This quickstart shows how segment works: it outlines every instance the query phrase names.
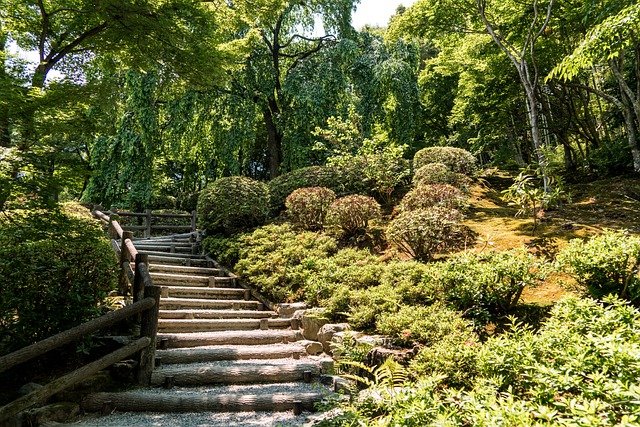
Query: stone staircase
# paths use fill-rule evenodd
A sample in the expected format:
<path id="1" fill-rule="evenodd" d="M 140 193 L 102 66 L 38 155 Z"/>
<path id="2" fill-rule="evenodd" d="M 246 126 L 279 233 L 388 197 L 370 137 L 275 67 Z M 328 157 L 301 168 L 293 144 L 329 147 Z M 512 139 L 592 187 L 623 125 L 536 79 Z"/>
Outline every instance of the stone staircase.
<path id="1" fill-rule="evenodd" d="M 156 356 L 156 366 L 151 379 L 151 388 L 114 393 L 93 393 L 84 398 L 83 406 L 86 410 L 107 413 L 126 411 L 151 412 L 191 412 L 292 411 L 296 414 L 314 409 L 314 404 L 326 397 L 328 390 L 318 383 L 319 378 L 332 370 L 332 362 L 330 358 L 308 354 L 309 343 L 305 342 L 297 320 L 280 315 L 267 307 L 268 302 L 259 300 L 251 290 L 243 288 L 235 277 L 221 268 L 211 259 L 196 253 L 192 237 L 187 234 L 167 237 L 135 240 L 134 244 L 140 253 L 149 255 L 149 268 L 154 284 L 162 286 Z"/>

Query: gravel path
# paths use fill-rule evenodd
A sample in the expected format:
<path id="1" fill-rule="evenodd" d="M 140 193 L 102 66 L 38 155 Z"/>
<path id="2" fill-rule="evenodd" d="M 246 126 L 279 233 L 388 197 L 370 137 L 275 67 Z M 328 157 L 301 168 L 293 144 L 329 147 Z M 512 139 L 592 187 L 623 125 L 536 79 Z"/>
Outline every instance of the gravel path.
<path id="1" fill-rule="evenodd" d="M 185 413 L 181 414 L 173 413 L 115 413 L 107 417 L 84 419 L 76 423 L 68 424 L 56 424 L 56 426 L 83 427 L 143 427 L 147 426 L 178 427 L 271 427 L 293 427 L 302 426 L 309 421 L 312 414 L 305 411 L 297 417 L 291 412 L 251 412 L 229 413 Z"/>

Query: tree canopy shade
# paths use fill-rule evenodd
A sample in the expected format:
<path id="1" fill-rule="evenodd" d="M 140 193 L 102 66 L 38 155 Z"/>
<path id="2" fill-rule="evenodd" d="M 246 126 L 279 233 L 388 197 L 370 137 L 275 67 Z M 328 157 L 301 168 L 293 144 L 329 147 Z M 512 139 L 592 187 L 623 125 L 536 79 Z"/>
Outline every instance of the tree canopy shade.
<path id="1" fill-rule="evenodd" d="M 17 159 L 8 170 L 8 180 L 26 182 L 33 177 L 37 183 L 31 190 L 37 194 L 56 197 L 60 189 L 55 183 L 61 167 L 66 168 L 69 162 L 83 164 L 85 171 L 90 161 L 88 145 L 92 126 L 86 127 L 90 104 L 96 101 L 96 83 L 101 87 L 116 70 L 125 68 L 162 70 L 163 83 L 187 82 L 191 87 L 208 87 L 222 83 L 229 71 L 238 65 L 247 52 L 247 43 L 252 34 L 245 32 L 238 34 L 238 28 L 242 22 L 237 13 L 224 2 L 204 2 L 193 0 L 102 0 L 98 1 L 76 0 L 0 0 L 0 53 L 1 59 L 0 84 L 3 101 L 11 105 L 0 114 L 0 139 L 4 147 L 14 147 L 18 150 Z M 36 52 L 39 60 L 34 67 L 24 66 L 16 58 L 6 55 L 5 48 L 14 42 L 21 51 Z M 53 68 L 63 73 L 65 82 L 45 84 Z"/>
<path id="2" fill-rule="evenodd" d="M 396 34 L 405 32 L 418 35 L 429 35 L 436 38 L 441 36 L 433 31 L 443 31 L 456 34 L 481 33 L 488 34 L 496 45 L 509 60 L 516 70 L 521 85 L 526 95 L 527 109 L 532 138 L 539 166 L 543 172 L 546 165 L 546 159 L 542 148 L 543 144 L 541 136 L 539 120 L 539 95 L 537 89 L 540 76 L 536 55 L 537 40 L 543 35 L 550 21 L 554 0 L 543 1 L 535 0 L 525 2 L 484 0 L 448 0 L 442 1 L 420 0 L 394 21 Z M 548 184 L 545 177 L 545 189 Z"/>
<path id="3" fill-rule="evenodd" d="M 625 8 L 592 27 L 581 42 L 572 53 L 566 56 L 550 73 L 546 80 L 556 77 L 566 81 L 574 80 L 583 70 L 604 64 L 608 65 L 620 89 L 620 96 L 615 96 L 593 88 L 587 88 L 591 91 L 613 103 L 622 111 L 627 132 L 628 144 L 632 154 L 635 170 L 640 173 L 640 149 L 637 138 L 640 121 L 640 88 L 636 82 L 640 82 L 640 42 L 637 37 L 640 29 L 640 4 L 634 4 Z M 630 62 L 635 62 L 635 66 L 631 68 L 633 72 L 629 73 L 625 70 Z"/>

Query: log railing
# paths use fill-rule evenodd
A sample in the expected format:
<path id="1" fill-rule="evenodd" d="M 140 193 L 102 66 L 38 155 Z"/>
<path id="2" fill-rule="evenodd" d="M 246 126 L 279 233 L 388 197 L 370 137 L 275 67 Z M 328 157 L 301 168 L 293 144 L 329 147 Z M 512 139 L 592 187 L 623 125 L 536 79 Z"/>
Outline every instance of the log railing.
<path id="1" fill-rule="evenodd" d="M 119 237 L 120 243 L 112 242 L 120 261 L 120 290 L 127 292 L 131 283 L 133 298 L 133 304 L 107 314 L 7 355 L 0 357 L 0 373 L 95 332 L 128 318 L 135 317 L 140 323 L 140 336 L 134 341 L 115 351 L 64 376 L 54 380 L 48 384 L 0 408 L 0 424 L 32 406 L 40 403 L 57 393 L 84 380 L 91 375 L 137 353 L 138 358 L 137 381 L 143 385 L 149 385 L 154 365 L 159 305 L 161 287 L 154 285 L 150 276 L 146 256 L 138 253 L 131 239 L 131 233 L 122 229 L 117 220 L 99 211 L 94 211 L 94 217 L 108 222 L 111 235 Z"/>
<path id="2" fill-rule="evenodd" d="M 143 231 L 145 238 L 149 238 L 154 230 L 168 230 L 177 232 L 181 231 L 188 232 L 196 232 L 196 211 L 192 211 L 191 214 L 165 214 L 153 213 L 151 209 L 148 209 L 143 213 L 130 212 L 120 211 L 116 208 L 113 208 L 107 213 L 112 216 L 117 215 L 123 218 L 127 217 L 142 218 L 144 219 L 144 225 L 132 226 L 126 225 L 121 227 L 124 231 Z M 153 224 L 153 218 L 162 219 L 181 219 L 189 221 L 189 225 L 171 225 Z"/>

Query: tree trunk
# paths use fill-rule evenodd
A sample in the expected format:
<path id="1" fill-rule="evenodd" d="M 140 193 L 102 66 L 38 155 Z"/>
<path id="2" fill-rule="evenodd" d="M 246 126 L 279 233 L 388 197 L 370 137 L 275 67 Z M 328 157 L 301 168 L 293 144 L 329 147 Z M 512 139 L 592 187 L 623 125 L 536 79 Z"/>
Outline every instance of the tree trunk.
<path id="1" fill-rule="evenodd" d="M 628 99 L 623 92 L 622 97 L 623 110 L 622 110 L 626 128 L 627 130 L 628 144 L 631 151 L 634 167 L 634 171 L 640 172 L 640 149 L 638 145 L 637 136 L 636 125 L 632 108 Z"/>
<path id="2" fill-rule="evenodd" d="M 274 118 L 274 114 L 278 114 L 279 110 L 275 99 L 270 98 L 268 102 L 269 105 L 264 108 L 263 113 L 268 139 L 269 163 L 269 171 L 270 179 L 274 179 L 275 177 L 279 176 L 280 172 L 282 145 L 282 137 L 277 128 Z"/>

